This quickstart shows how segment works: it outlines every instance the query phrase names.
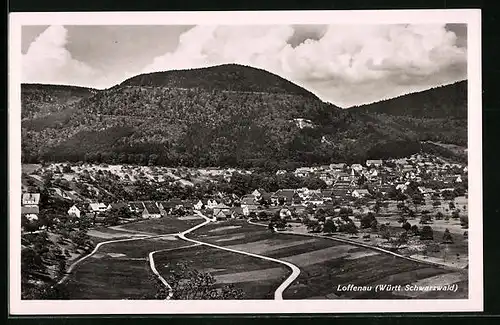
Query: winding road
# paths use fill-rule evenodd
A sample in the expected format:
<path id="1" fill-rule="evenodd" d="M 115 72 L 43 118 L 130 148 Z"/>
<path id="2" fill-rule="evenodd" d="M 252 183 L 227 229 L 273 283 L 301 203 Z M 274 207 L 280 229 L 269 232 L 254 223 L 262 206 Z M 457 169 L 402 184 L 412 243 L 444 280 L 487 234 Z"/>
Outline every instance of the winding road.
<path id="1" fill-rule="evenodd" d="M 129 238 L 113 240 L 102 242 L 96 245 L 92 252 L 75 261 L 68 269 L 64 277 L 57 282 L 58 285 L 64 283 L 68 278 L 76 266 L 96 253 L 102 246 L 120 242 L 144 240 L 169 236 L 175 236 L 183 240 L 194 244 L 176 248 L 160 250 L 149 252 L 148 257 L 150 267 L 152 271 L 158 278 L 163 285 L 167 288 L 168 292 L 167 299 L 171 299 L 173 295 L 173 289 L 168 283 L 160 274 L 156 268 L 154 260 L 154 254 L 161 252 L 187 248 L 195 246 L 203 245 L 222 250 L 253 257 L 278 263 L 286 266 L 291 270 L 291 274 L 287 277 L 275 291 L 274 296 L 274 300 L 283 300 L 283 293 L 285 289 L 287 289 L 300 274 L 300 269 L 295 265 L 291 263 L 277 259 L 269 257 L 251 253 L 228 248 L 192 239 L 186 237 L 186 235 L 212 222 L 216 221 L 216 219 L 211 219 L 195 209 L 194 213 L 206 220 L 205 221 L 197 225 L 182 232 L 148 236 L 147 234 L 140 237 Z"/>
<path id="2" fill-rule="evenodd" d="M 292 270 L 292 272 L 288 278 L 276 289 L 274 296 L 274 300 L 283 300 L 283 294 L 284 290 L 290 286 L 293 281 L 298 277 L 300 273 L 300 269 L 295 265 L 291 263 L 277 259 L 269 257 L 251 253 L 228 248 L 192 239 L 186 237 L 185 235 L 195 230 L 204 226 L 214 220 L 207 217 L 202 214 L 198 211 L 194 212 L 205 219 L 205 222 L 187 230 L 178 234 L 178 237 L 186 241 L 192 242 L 198 244 L 207 246 L 231 252 L 245 255 L 270 261 L 282 264 L 286 266 Z"/>

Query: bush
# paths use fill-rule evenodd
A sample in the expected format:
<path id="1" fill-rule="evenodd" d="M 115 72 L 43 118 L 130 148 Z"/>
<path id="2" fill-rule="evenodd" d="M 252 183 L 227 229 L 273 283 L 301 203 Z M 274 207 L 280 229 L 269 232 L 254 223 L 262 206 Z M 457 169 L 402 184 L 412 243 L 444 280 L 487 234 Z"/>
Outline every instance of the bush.
<path id="1" fill-rule="evenodd" d="M 409 231 L 411 228 L 411 224 L 409 222 L 405 222 L 402 226 L 402 227 L 405 231 Z"/>
<path id="2" fill-rule="evenodd" d="M 464 228 L 468 228 L 468 216 L 466 215 L 462 215 L 460 218 L 460 222 L 462 227 Z"/>
<path id="3" fill-rule="evenodd" d="M 450 232 L 448 228 L 446 228 L 443 235 L 443 243 L 453 243 L 453 239 Z"/>
<path id="4" fill-rule="evenodd" d="M 423 240 L 432 240 L 433 238 L 433 231 L 432 227 L 428 226 L 424 226 L 421 231 L 420 234 L 420 239 Z"/>
<path id="5" fill-rule="evenodd" d="M 362 229 L 366 229 L 372 227 L 372 225 L 374 222 L 376 226 L 378 223 L 374 214 L 370 212 L 368 214 L 364 215 L 361 219 L 361 227 Z"/>

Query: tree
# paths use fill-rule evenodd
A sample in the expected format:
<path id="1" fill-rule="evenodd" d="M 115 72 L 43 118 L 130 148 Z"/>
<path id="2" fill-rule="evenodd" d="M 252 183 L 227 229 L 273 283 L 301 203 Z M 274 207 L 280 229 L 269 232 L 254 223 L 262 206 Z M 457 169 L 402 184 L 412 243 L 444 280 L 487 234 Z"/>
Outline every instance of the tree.
<path id="1" fill-rule="evenodd" d="M 375 222 L 376 225 L 378 223 L 375 216 L 372 212 L 367 213 L 369 214 L 364 215 L 361 219 L 361 225 L 360 225 L 362 229 L 366 229 L 372 227 L 372 223 Z"/>
<path id="2" fill-rule="evenodd" d="M 437 212 L 435 218 L 437 220 L 442 220 L 444 217 L 443 213 L 441 212 Z"/>
<path id="3" fill-rule="evenodd" d="M 314 233 L 321 232 L 322 228 L 318 221 L 316 220 L 309 220 L 308 218 L 308 222 L 306 224 L 307 230 Z"/>
<path id="4" fill-rule="evenodd" d="M 409 222 L 405 222 L 402 226 L 402 227 L 405 231 L 409 231 L 411 228 L 411 224 Z"/>
<path id="5" fill-rule="evenodd" d="M 180 262 L 175 265 L 165 277 L 167 282 L 172 286 L 172 299 L 177 300 L 233 300 L 242 299 L 244 293 L 241 289 L 237 288 L 233 285 L 225 285 L 221 287 L 217 286 L 216 280 L 209 272 L 202 272 L 190 267 L 184 262 Z M 165 286 L 161 283 L 155 277 L 150 280 L 154 283 L 157 290 L 153 297 L 147 297 L 145 298 L 164 299 L 168 296 Z"/>
<path id="6" fill-rule="evenodd" d="M 443 243 L 453 243 L 453 238 L 448 228 L 446 228 L 443 235 Z"/>
<path id="7" fill-rule="evenodd" d="M 412 225 L 410 231 L 411 229 L 411 232 L 415 235 L 419 235 L 420 232 L 418 226 L 416 225 Z"/>
<path id="8" fill-rule="evenodd" d="M 389 228 L 384 224 L 382 224 L 379 231 L 382 238 L 388 240 L 391 238 L 391 232 Z"/>
<path id="9" fill-rule="evenodd" d="M 425 214 L 421 216 L 420 220 L 420 224 L 426 224 L 432 221 L 431 216 L 426 214 Z"/>
<path id="10" fill-rule="evenodd" d="M 396 248 L 398 248 L 402 245 L 407 244 L 408 240 L 408 235 L 406 231 L 405 232 L 401 232 L 397 239 L 394 243 Z"/>
<path id="11" fill-rule="evenodd" d="M 345 232 L 348 234 L 352 235 L 356 235 L 358 232 L 358 230 L 354 222 L 350 222 L 345 225 Z"/>
<path id="12" fill-rule="evenodd" d="M 467 215 L 464 215 L 460 216 L 460 222 L 462 227 L 464 228 L 468 228 L 468 217 Z"/>
<path id="13" fill-rule="evenodd" d="M 63 167 L 62 172 L 65 173 L 72 173 L 73 171 L 70 165 L 69 164 L 65 164 Z"/>
<path id="14" fill-rule="evenodd" d="M 337 228 L 333 220 L 329 219 L 327 220 L 326 220 L 324 225 L 323 227 L 323 231 L 327 233 L 332 233 L 336 231 L 337 229 Z"/>
<path id="15" fill-rule="evenodd" d="M 423 240 L 432 240 L 433 238 L 433 231 L 432 227 L 428 226 L 424 226 L 421 231 L 420 234 L 420 239 Z"/>
<path id="16" fill-rule="evenodd" d="M 450 216 L 454 219 L 459 219 L 460 217 L 460 215 L 458 210 L 454 210 L 452 213 L 452 216 Z"/>

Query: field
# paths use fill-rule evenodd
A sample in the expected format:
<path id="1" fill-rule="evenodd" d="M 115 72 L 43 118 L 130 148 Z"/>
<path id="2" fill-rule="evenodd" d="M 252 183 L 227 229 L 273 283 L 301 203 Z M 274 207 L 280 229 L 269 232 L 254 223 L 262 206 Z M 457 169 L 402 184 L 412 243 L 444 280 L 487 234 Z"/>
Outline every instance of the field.
<path id="1" fill-rule="evenodd" d="M 167 279 L 170 272 L 175 269 L 178 262 L 184 262 L 201 272 L 208 272 L 215 277 L 217 286 L 232 284 L 237 288 L 242 289 L 244 294 L 243 299 L 273 299 L 275 290 L 284 280 L 291 273 L 289 269 L 280 264 L 253 257 L 217 249 L 205 246 L 197 246 L 179 250 L 156 253 L 154 257 L 157 268 L 161 275 Z"/>
<path id="2" fill-rule="evenodd" d="M 300 275 L 283 293 L 283 299 L 353 299 L 466 298 L 468 294 L 467 270 L 456 271 L 423 263 L 408 260 L 371 249 L 335 240 L 288 233 L 273 233 L 265 227 L 251 224 L 243 220 L 231 220 L 212 222 L 186 236 L 190 238 L 235 250 L 270 257 L 296 265 L 300 270 Z M 154 257 L 157 270 L 167 279 L 171 271 L 175 271 L 178 263 L 183 262 L 199 271 L 211 273 L 216 280 L 216 286 L 231 284 L 244 291 L 244 299 L 273 299 L 275 290 L 291 273 L 291 269 L 279 263 L 202 245 L 195 246 L 172 235 L 202 222 L 202 219 L 165 217 L 160 219 L 136 222 L 116 227 L 95 229 L 91 234 L 105 241 L 129 236 L 135 240 L 105 244 L 92 256 L 80 264 L 74 271 L 65 285 L 70 292 L 71 299 L 144 299 L 151 296 L 156 291 L 147 259 L 149 252 L 156 251 Z M 385 292 L 342 290 L 342 286 L 374 286 L 379 284 L 396 285 L 436 285 L 459 284 L 458 292 L 436 291 L 404 291 L 393 290 Z M 144 234 L 165 235 L 157 238 L 136 239 Z M 298 232 L 300 226 L 291 229 Z"/>
<path id="3" fill-rule="evenodd" d="M 202 223 L 204 219 L 200 217 L 194 218 L 182 218 L 182 219 L 171 216 L 167 216 L 159 219 L 152 219 L 140 221 L 122 225 L 118 227 L 114 227 L 114 229 L 118 229 L 124 231 L 130 231 L 144 234 L 148 235 L 163 234 L 176 233 L 181 231 L 186 230 L 198 224 Z"/>
<path id="4" fill-rule="evenodd" d="M 113 243 L 105 245 L 96 253 L 81 263 L 73 272 L 68 281 L 64 285 L 69 293 L 71 299 L 145 299 L 156 292 L 152 278 L 152 273 L 147 258 L 150 251 L 176 248 L 188 245 L 183 241 L 172 238 L 152 239 Z"/>
<path id="5" fill-rule="evenodd" d="M 292 263 L 300 268 L 301 273 L 297 279 L 284 293 L 284 299 L 313 299 L 358 298 L 362 299 L 377 298 L 395 299 L 408 297 L 408 292 L 399 292 L 377 293 L 373 291 L 367 292 L 341 292 L 337 290 L 338 285 L 414 284 L 424 280 L 435 285 L 447 284 L 450 280 L 460 284 L 460 290 L 456 292 L 441 292 L 441 297 L 450 299 L 467 297 L 467 271 L 454 272 L 441 268 L 407 260 L 366 248 L 327 239 L 288 234 L 272 233 L 264 227 L 252 225 L 244 221 L 231 220 L 224 222 L 210 224 L 197 230 L 194 235 L 198 240 L 205 241 L 222 246 L 271 257 Z M 437 292 L 411 292 L 412 297 L 420 298 L 435 294 Z M 448 276 L 447 281 L 443 281 L 443 277 L 436 276 Z"/>
<path id="6" fill-rule="evenodd" d="M 89 234 L 95 243 L 113 240 L 128 238 L 137 240 L 108 243 L 101 246 L 97 252 L 79 264 L 73 271 L 67 282 L 63 284 L 69 293 L 70 299 L 145 299 L 155 293 L 154 278 L 147 260 L 148 254 L 153 251 L 178 248 L 191 245 L 172 235 L 146 239 L 138 239 L 146 234 L 159 235 L 180 232 L 200 223 L 201 219 L 180 220 L 173 217 L 166 217 L 155 220 L 147 220 L 111 228 L 101 228 L 90 230 Z"/>

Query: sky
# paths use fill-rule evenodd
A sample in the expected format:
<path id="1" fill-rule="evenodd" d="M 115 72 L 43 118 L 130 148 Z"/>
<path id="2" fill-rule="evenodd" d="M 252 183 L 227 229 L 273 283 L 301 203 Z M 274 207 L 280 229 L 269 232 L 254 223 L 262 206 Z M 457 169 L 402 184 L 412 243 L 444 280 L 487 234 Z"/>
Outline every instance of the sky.
<path id="1" fill-rule="evenodd" d="M 137 74 L 178 69 L 196 68 L 229 63 L 237 63 L 261 68 L 284 77 L 316 94 L 319 98 L 341 107 L 348 107 L 376 101 L 459 81 L 467 78 L 467 28 L 466 24 L 417 25 L 413 24 L 379 25 L 278 25 L 230 26 L 200 25 L 126 26 L 59 26 L 22 26 L 22 81 L 28 83 L 67 84 L 103 89 L 111 87 Z"/>

